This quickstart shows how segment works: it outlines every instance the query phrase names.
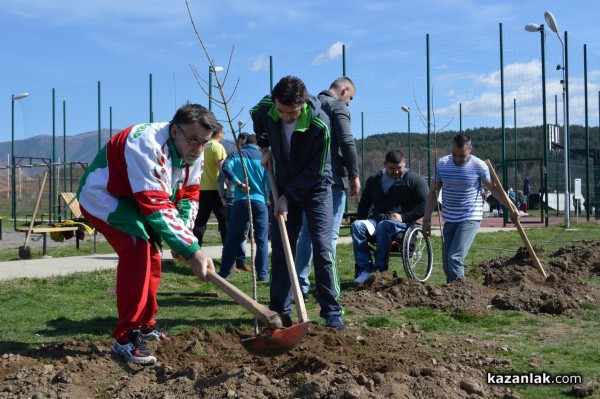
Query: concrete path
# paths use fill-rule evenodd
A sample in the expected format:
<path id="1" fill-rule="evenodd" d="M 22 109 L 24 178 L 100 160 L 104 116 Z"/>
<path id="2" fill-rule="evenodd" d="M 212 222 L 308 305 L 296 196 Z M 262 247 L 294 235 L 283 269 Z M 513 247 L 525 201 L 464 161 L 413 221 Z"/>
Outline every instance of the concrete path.
<path id="1" fill-rule="evenodd" d="M 6 280 L 25 277 L 30 278 L 43 278 L 53 276 L 61 276 L 76 272 L 86 272 L 107 269 L 116 269 L 118 259 L 115 253 L 111 254 L 101 254 L 82 256 L 37 259 L 0 262 L 0 280 Z M 203 248 L 212 258 L 220 258 L 222 254 L 222 246 L 208 246 Z M 515 229 L 511 228 L 494 227 L 492 228 L 486 227 L 482 227 L 479 232 L 484 232 Z M 341 244 L 351 244 L 351 237 L 342 237 L 337 241 Z M 164 259 L 172 259 L 170 251 L 164 251 L 163 256 Z M 439 230 L 435 225 L 433 234 L 439 236 Z M 250 248 L 248 245 L 248 255 L 250 255 Z"/>

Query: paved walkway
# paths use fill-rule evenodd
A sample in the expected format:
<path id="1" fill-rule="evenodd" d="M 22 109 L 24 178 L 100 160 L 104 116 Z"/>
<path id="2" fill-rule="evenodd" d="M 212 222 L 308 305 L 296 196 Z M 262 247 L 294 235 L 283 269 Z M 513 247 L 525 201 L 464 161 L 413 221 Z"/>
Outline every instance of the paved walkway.
<path id="1" fill-rule="evenodd" d="M 40 259 L 20 260 L 0 262 L 0 280 L 6 280 L 25 277 L 30 278 L 43 278 L 53 276 L 61 276 L 76 272 L 82 272 L 109 269 L 116 269 L 118 259 L 115 253 L 110 254 L 98 254 L 94 255 L 52 258 L 49 257 Z M 222 246 L 209 246 L 202 248 L 213 258 L 220 258 L 222 254 Z M 503 228 L 501 224 L 502 218 L 496 218 L 500 222 L 497 226 L 489 227 L 481 227 L 479 232 L 485 232 L 514 229 L 514 227 Z M 351 237 L 340 237 L 338 241 L 341 244 L 349 244 L 352 242 Z M 170 251 L 164 251 L 163 256 L 164 259 L 172 259 Z M 433 235 L 439 235 L 439 229 L 434 225 Z M 19 245 L 23 245 L 20 242 L 15 249 L 16 252 Z M 250 248 L 248 245 L 248 257 L 250 254 Z M 20 235 L 21 239 L 24 237 Z"/>

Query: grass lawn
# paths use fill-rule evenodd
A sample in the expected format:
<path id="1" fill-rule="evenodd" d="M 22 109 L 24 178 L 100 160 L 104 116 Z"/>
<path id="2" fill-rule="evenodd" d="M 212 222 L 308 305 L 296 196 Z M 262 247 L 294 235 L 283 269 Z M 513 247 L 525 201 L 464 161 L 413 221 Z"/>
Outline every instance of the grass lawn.
<path id="1" fill-rule="evenodd" d="M 410 323 L 416 323 L 435 341 L 450 341 L 464 338 L 494 341 L 509 348 L 503 356 L 510 359 L 520 372 L 531 371 L 532 364 L 539 365 L 538 372 L 544 372 L 544 365 L 551 364 L 553 372 L 565 374 L 581 374 L 588 378 L 597 378 L 600 361 L 600 305 L 587 303 L 575 316 L 550 316 L 511 311 L 492 311 L 488 316 L 477 316 L 427 308 L 400 309 L 389 314 L 373 315 L 358 320 L 376 328 L 395 328 Z M 117 321 L 114 297 L 106 296 L 106 291 L 115 281 L 115 272 L 108 270 L 43 279 L 22 278 L 0 282 L 0 302 L 2 309 L 0 316 L 0 355 L 33 347 L 43 343 L 57 342 L 74 337 L 96 341 L 107 341 Z M 179 295 L 173 296 L 159 296 L 159 323 L 175 334 L 191 327 L 220 330 L 228 327 L 248 329 L 252 326 L 252 315 L 220 292 L 218 298 Z M 544 249 L 539 255 L 542 263 L 547 262 L 554 251 L 563 246 L 600 237 L 600 225 L 596 223 L 573 223 L 569 232 L 560 226 L 527 229 L 527 234 L 532 244 L 542 244 Z M 467 275 L 473 271 L 472 265 L 501 256 L 512 255 L 523 245 L 519 234 L 514 230 L 493 233 L 478 234 L 469 254 L 467 265 Z M 194 293 L 217 292 L 216 287 L 201 282 L 193 276 L 189 268 L 182 263 L 167 261 L 164 266 L 160 292 Z M 340 245 L 336 254 L 343 294 L 356 290 L 353 283 L 354 263 L 352 245 Z M 563 386 L 519 386 L 518 391 L 526 398 L 545 398 L 558 396 Z M 433 237 L 435 262 L 433 275 L 426 284 L 441 285 L 445 280 L 439 260 L 441 244 L 439 237 Z M 245 292 L 252 293 L 251 273 L 232 274 L 229 280 Z M 314 300 L 307 304 L 308 318 L 323 323 L 318 314 L 319 308 Z M 260 282 L 257 287 L 258 299 L 261 303 L 268 303 L 268 285 Z M 98 251 L 110 251 L 109 247 L 99 246 Z M 51 252 L 52 256 L 66 256 L 70 255 Z M 85 249 L 92 242 L 85 242 L 80 251 Z M 346 236 L 348 229 L 343 227 L 341 233 Z M 600 277 L 591 281 L 600 285 Z M 546 333 L 553 339 L 543 339 Z"/>

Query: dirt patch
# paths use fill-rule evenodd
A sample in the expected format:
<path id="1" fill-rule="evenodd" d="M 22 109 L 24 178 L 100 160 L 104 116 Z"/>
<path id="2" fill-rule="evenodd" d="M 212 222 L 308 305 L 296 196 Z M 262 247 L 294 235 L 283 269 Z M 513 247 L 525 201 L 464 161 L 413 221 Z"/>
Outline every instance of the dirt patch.
<path id="1" fill-rule="evenodd" d="M 519 398 L 510 388 L 486 384 L 487 371 L 508 372 L 514 368 L 502 355 L 508 348 L 467 336 L 446 341 L 422 331 L 415 325 L 398 328 L 372 328 L 352 321 L 344 334 L 316 325 L 311 326 L 308 335 L 297 349 L 283 356 L 269 359 L 249 356 L 238 343 L 249 331 L 212 331 L 193 329 L 181 333 L 168 342 L 148 344 L 160 360 L 157 365 L 146 367 L 132 365 L 110 357 L 110 341 L 95 343 L 79 340 L 71 340 L 16 354 L 3 354 L 0 360 L 0 396 L 10 398 L 187 398 L 191 397 L 220 398 L 472 398 L 480 397 Z M 501 258 L 475 266 L 481 278 L 464 278 L 449 284 L 433 286 L 399 277 L 392 272 L 375 274 L 360 290 L 348 293 L 343 299 L 344 306 L 355 315 L 377 315 L 391 310 L 412 307 L 429 307 L 435 309 L 453 309 L 479 315 L 488 313 L 491 308 L 519 310 L 532 313 L 569 314 L 581 308 L 584 303 L 600 304 L 600 288 L 584 280 L 599 273 L 600 243 L 584 242 L 558 250 L 545 267 L 549 277 L 543 279 L 521 248 L 513 257 Z"/>

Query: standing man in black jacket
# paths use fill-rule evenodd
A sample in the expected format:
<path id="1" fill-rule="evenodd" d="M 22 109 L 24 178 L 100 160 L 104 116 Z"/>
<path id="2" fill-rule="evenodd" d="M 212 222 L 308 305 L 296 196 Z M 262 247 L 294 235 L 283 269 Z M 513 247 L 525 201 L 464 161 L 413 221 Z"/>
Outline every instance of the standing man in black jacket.
<path id="1" fill-rule="evenodd" d="M 346 188 L 350 196 L 358 195 L 361 185 L 359 175 L 357 151 L 353 134 L 351 128 L 349 105 L 356 93 L 355 85 L 349 77 L 340 77 L 331 84 L 329 89 L 321 92 L 318 96 L 323 111 L 329 116 L 331 124 L 331 157 L 333 181 L 332 189 L 333 211 L 332 244 L 334 258 L 336 253 L 336 247 L 339 231 L 345 208 L 346 200 Z M 310 284 L 309 279 L 311 268 L 312 248 L 310 231 L 305 217 L 298 241 L 295 261 L 300 285 L 306 301 Z M 345 182 L 348 177 L 348 184 Z"/>
<path id="2" fill-rule="evenodd" d="M 263 154 L 261 162 L 266 169 L 273 167 L 279 198 L 273 198 L 273 216 L 282 215 L 286 222 L 286 228 L 293 255 L 295 251 L 297 239 L 302 223 L 302 215 L 306 214 L 312 238 L 317 296 L 321 307 L 320 316 L 326 319 L 326 326 L 340 330 L 346 330 L 342 317 L 343 310 L 339 302 L 339 280 L 332 251 L 331 233 L 332 229 L 332 210 L 329 117 L 321 110 L 318 99 L 309 96 L 303 81 L 296 77 L 286 76 L 275 85 L 271 94 L 263 98 L 250 112 L 258 142 Z M 272 249 L 271 266 L 270 309 L 280 313 L 284 326 L 291 325 L 292 293 L 279 224 L 275 223 L 272 227 L 271 243 Z"/>
<path id="3" fill-rule="evenodd" d="M 387 266 L 385 257 L 391 241 L 394 235 L 405 230 L 412 223 L 423 217 L 425 209 L 427 195 L 429 190 L 426 182 L 419 174 L 408 169 L 402 152 L 398 150 L 391 150 L 385 155 L 384 169 L 368 178 L 357 208 L 357 219 L 351 227 L 355 260 L 359 273 L 354 282 L 360 284 L 364 283 L 373 272 L 385 270 Z M 375 236 L 377 241 L 374 265 L 368 244 L 368 236 Z"/>

